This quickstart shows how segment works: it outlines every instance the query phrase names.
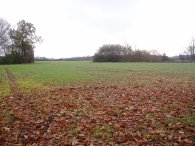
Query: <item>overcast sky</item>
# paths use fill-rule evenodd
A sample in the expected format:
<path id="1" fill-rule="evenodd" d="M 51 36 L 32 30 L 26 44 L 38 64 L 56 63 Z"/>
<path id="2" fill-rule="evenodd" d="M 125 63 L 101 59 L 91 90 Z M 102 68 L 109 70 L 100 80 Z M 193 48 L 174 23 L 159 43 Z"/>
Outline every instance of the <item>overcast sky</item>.
<path id="1" fill-rule="evenodd" d="M 37 46 L 35 50 L 35 56 L 42 56 L 56 58 L 93 55 L 98 49 L 98 48 L 104 44 L 127 44 L 132 45 L 133 48 L 151 50 L 157 49 L 161 53 L 165 53 L 169 56 L 173 56 L 182 53 L 184 49 L 188 46 L 193 37 L 195 37 L 195 0 L 0 0 L 0 17 L 5 19 L 14 26 L 19 20 L 23 19 L 34 24 L 37 29 L 37 34 L 43 37 L 43 43 Z"/>

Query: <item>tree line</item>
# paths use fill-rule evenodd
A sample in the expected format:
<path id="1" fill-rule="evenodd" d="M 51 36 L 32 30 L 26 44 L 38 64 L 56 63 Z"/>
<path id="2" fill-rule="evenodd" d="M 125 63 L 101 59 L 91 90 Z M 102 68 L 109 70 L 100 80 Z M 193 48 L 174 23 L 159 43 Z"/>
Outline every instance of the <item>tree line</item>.
<path id="1" fill-rule="evenodd" d="M 5 64 L 28 63 L 33 63 L 34 61 L 34 52 L 35 44 L 42 41 L 41 37 L 37 36 L 36 33 L 36 29 L 32 23 L 27 22 L 24 20 L 19 21 L 15 27 L 11 27 L 11 25 L 5 20 L 0 18 L 0 64 Z M 127 44 L 126 45 L 114 44 L 106 44 L 99 48 L 99 49 L 95 54 L 93 57 L 93 61 L 96 62 L 156 62 L 173 61 L 173 59 L 169 58 L 165 53 L 161 54 L 156 51 L 153 52 L 144 50 L 138 50 L 140 49 L 133 50 L 131 46 Z M 195 40 L 193 39 L 189 46 L 190 47 L 187 47 L 183 54 L 179 55 L 178 60 L 194 62 L 195 60 Z M 82 58 L 78 58 L 68 59 L 71 60 L 86 60 L 86 59 L 90 60 L 92 58 L 86 58 L 80 57 Z M 63 59 L 57 59 L 60 60 L 65 60 Z"/>
<path id="2" fill-rule="evenodd" d="M 99 48 L 99 50 L 95 54 L 93 58 L 93 61 L 96 62 L 158 62 L 167 61 L 169 60 L 168 55 L 167 57 L 165 53 L 162 55 L 160 55 L 156 50 L 155 52 L 157 53 L 153 53 L 145 50 L 133 50 L 131 46 L 127 45 L 111 44 L 106 44 Z"/>
<path id="3" fill-rule="evenodd" d="M 34 61 L 34 53 L 35 43 L 41 42 L 42 41 L 41 37 L 37 36 L 36 33 L 36 29 L 32 23 L 27 22 L 24 20 L 19 21 L 16 26 L 17 27 L 11 27 L 11 26 L 6 20 L 2 19 L 0 19 L 0 63 L 3 64 L 7 64 L 26 63 L 33 63 Z"/>

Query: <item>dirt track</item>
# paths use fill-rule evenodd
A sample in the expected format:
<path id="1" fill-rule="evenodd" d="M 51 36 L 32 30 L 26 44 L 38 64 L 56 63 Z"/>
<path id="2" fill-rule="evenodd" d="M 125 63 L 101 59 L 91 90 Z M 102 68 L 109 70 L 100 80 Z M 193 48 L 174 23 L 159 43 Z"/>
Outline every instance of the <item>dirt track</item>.
<path id="1" fill-rule="evenodd" d="M 13 97 L 14 98 L 18 98 L 22 97 L 22 94 L 19 88 L 19 85 L 17 84 L 17 80 L 11 71 L 7 68 L 5 68 L 6 75 L 9 82 L 10 87 Z"/>

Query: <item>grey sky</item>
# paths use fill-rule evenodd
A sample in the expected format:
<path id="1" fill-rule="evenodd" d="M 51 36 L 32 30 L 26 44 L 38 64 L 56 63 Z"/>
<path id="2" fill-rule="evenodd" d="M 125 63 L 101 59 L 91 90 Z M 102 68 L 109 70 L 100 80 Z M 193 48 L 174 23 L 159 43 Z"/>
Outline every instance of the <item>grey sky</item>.
<path id="1" fill-rule="evenodd" d="M 17 23 L 18 20 L 24 19 L 34 24 L 37 29 L 37 33 L 42 36 L 44 40 L 42 44 L 38 45 L 35 51 L 35 56 L 42 56 L 58 58 L 65 57 L 82 56 L 93 55 L 101 45 L 109 43 L 118 44 L 122 44 L 127 43 L 137 48 L 149 50 L 156 49 L 161 53 L 165 53 L 170 56 L 177 55 L 182 52 L 189 44 L 192 38 L 195 37 L 195 0 L 16 0 L 0 0 L 1 7 L 0 10 L 0 17 L 5 19 L 13 25 Z"/>

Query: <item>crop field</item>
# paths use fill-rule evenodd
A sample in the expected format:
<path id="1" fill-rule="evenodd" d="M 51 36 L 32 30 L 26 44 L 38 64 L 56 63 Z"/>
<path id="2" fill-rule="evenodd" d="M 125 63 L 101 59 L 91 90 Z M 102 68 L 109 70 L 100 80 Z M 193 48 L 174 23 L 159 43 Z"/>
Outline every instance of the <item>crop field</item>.
<path id="1" fill-rule="evenodd" d="M 195 63 L 107 63 L 79 62 L 51 62 L 37 62 L 33 64 L 11 65 L 0 65 L 0 145 L 10 145 L 21 146 L 25 145 L 29 146 L 48 145 L 88 145 L 92 146 L 101 145 L 195 145 Z"/>

